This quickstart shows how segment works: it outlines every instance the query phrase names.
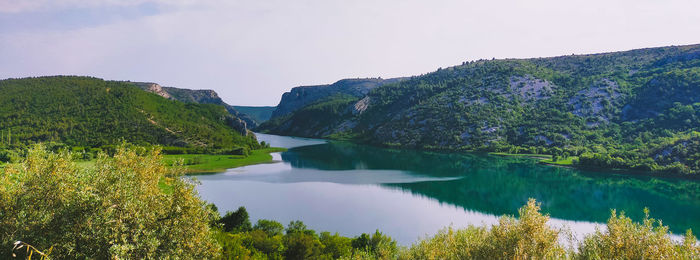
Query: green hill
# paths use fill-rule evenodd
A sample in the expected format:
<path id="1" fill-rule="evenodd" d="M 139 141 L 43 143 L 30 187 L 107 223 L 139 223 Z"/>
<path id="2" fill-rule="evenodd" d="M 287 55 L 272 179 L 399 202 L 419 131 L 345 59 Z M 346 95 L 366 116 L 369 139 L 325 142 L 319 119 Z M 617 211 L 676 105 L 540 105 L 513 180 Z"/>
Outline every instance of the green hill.
<path id="1" fill-rule="evenodd" d="M 146 92 L 129 82 L 107 81 L 95 78 L 71 76 L 46 77 L 0 80 L 0 146 L 8 146 L 12 148 L 20 148 L 32 143 L 47 142 L 62 143 L 69 146 L 94 147 L 113 145 L 122 140 L 139 145 L 156 145 L 208 148 L 230 148 L 237 147 L 258 148 L 259 144 L 254 136 L 248 133 L 241 121 L 228 113 L 222 105 L 186 103 L 167 99 L 155 94 Z"/>
<path id="2" fill-rule="evenodd" d="M 229 105 L 222 100 L 214 90 L 209 90 L 205 89 L 199 90 L 185 89 L 170 87 L 163 87 L 156 83 L 144 82 L 128 82 L 134 84 L 142 89 L 146 91 L 151 92 L 168 99 L 175 100 L 187 103 L 207 104 L 211 104 L 224 106 L 231 115 L 245 122 L 245 125 L 240 126 L 241 129 L 255 128 L 259 124 L 253 118 L 236 110 L 233 106 Z"/>
<path id="3" fill-rule="evenodd" d="M 337 95 L 310 104 L 290 114 L 270 120 L 259 128 L 264 132 L 287 135 L 347 139 L 380 145 L 427 149 L 468 150 L 515 153 L 552 154 L 557 159 L 569 158 L 579 166 L 687 173 L 700 173 L 700 62 L 700 45 L 642 49 L 622 52 L 529 59 L 483 60 L 470 62 L 375 88 L 362 97 Z"/>

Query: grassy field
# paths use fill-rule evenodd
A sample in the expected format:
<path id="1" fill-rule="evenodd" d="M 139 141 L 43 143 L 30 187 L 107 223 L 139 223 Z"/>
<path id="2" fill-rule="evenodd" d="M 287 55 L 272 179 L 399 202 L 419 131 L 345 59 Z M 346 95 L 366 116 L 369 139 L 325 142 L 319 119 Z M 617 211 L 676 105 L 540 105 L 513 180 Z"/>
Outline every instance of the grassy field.
<path id="1" fill-rule="evenodd" d="M 574 160 L 578 159 L 578 157 L 576 156 L 571 156 L 566 158 L 557 160 L 558 161 L 552 161 L 554 160 L 550 159 L 541 160 L 542 163 L 553 165 L 566 166 L 572 166 Z"/>
<path id="2" fill-rule="evenodd" d="M 547 159 L 551 160 L 552 158 L 552 156 L 551 155 L 541 154 L 517 154 L 505 153 L 497 152 L 493 152 L 488 154 L 491 154 L 489 155 L 506 156 L 525 157 L 541 159 Z"/>
<path id="3" fill-rule="evenodd" d="M 554 161 L 552 155 L 538 154 L 519 154 L 501 153 L 497 153 L 489 153 L 490 155 L 505 156 L 526 157 L 530 158 L 539 159 L 541 163 L 550 165 L 565 166 L 573 166 L 573 161 L 579 158 L 575 156 L 572 156 Z"/>
<path id="4" fill-rule="evenodd" d="M 171 165 L 178 160 L 182 159 L 189 174 L 197 174 L 223 172 L 227 169 L 256 164 L 272 162 L 272 157 L 269 153 L 286 151 L 286 148 L 265 148 L 267 149 L 253 150 L 249 156 L 233 155 L 220 155 L 198 154 L 165 155 L 163 157 L 166 164 Z"/>

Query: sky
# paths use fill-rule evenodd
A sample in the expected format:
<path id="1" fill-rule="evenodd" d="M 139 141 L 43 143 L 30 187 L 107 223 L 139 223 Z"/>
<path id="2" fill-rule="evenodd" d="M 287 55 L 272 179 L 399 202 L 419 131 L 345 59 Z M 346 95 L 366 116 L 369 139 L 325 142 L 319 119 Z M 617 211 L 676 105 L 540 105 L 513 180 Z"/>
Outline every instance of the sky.
<path id="1" fill-rule="evenodd" d="M 418 75 L 473 60 L 497 58 L 522 58 L 595 53 L 651 47 L 700 43 L 700 0 L 504 0 L 477 1 L 465 0 L 113 0 L 0 0 L 0 79 L 52 75 L 84 75 L 107 79 L 153 82 L 172 87 L 216 90 L 225 102 L 234 105 L 277 105 L 283 93 L 296 86 L 328 84 L 344 78 L 391 77 Z"/>

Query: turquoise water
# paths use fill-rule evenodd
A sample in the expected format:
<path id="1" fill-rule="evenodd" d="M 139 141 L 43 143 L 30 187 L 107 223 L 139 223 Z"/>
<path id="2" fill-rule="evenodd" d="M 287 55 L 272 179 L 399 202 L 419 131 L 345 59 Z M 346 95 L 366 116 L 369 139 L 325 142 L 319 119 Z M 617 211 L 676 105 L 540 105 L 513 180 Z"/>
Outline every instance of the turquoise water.
<path id="1" fill-rule="evenodd" d="M 232 169 L 224 173 L 196 177 L 202 184 L 197 188 L 204 199 L 217 205 L 222 213 L 245 205 L 254 221 L 261 218 L 277 220 L 285 224 L 292 220 L 302 220 L 311 228 L 354 236 L 378 229 L 407 245 L 446 226 L 463 227 L 469 225 L 494 224 L 500 215 L 513 214 L 531 197 L 542 203 L 543 212 L 550 214 L 552 226 L 565 226 L 579 237 L 594 230 L 597 224 L 605 222 L 614 208 L 637 220 L 641 219 L 644 207 L 649 207 L 652 217 L 660 219 L 675 233 L 682 233 L 687 229 L 700 230 L 700 183 L 695 181 L 623 175 L 540 165 L 533 159 L 491 156 L 483 154 L 457 154 L 385 149 L 348 143 L 257 134 L 260 139 L 275 146 L 291 148 L 286 152 L 274 155 L 278 162 Z"/>

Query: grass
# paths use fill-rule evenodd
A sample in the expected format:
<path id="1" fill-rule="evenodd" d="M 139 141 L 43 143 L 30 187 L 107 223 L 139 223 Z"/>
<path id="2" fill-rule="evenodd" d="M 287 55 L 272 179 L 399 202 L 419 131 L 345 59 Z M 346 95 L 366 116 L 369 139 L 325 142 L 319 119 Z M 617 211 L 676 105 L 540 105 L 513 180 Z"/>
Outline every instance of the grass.
<path id="1" fill-rule="evenodd" d="M 539 154 L 514 154 L 506 153 L 492 152 L 491 155 L 504 156 L 526 157 L 531 158 L 539 159 L 540 163 L 551 165 L 562 166 L 574 166 L 574 160 L 576 160 L 579 158 L 576 156 L 570 156 L 562 159 L 554 160 L 552 155 Z"/>
<path id="2" fill-rule="evenodd" d="M 183 160 L 188 174 L 200 174 L 222 172 L 228 169 L 249 165 L 272 162 L 272 157 L 269 153 L 286 151 L 286 148 L 265 148 L 267 149 L 253 150 L 249 156 L 235 155 L 221 155 L 199 154 L 164 155 L 163 159 L 166 164 L 171 165 L 181 159 Z"/>
<path id="3" fill-rule="evenodd" d="M 570 156 L 556 161 L 549 159 L 541 160 L 542 163 L 553 165 L 564 166 L 573 166 L 573 161 L 579 158 L 576 156 Z"/>
<path id="4" fill-rule="evenodd" d="M 541 154 L 516 154 L 497 152 L 491 152 L 490 155 L 505 156 L 525 157 L 549 160 L 553 159 L 551 155 Z"/>

